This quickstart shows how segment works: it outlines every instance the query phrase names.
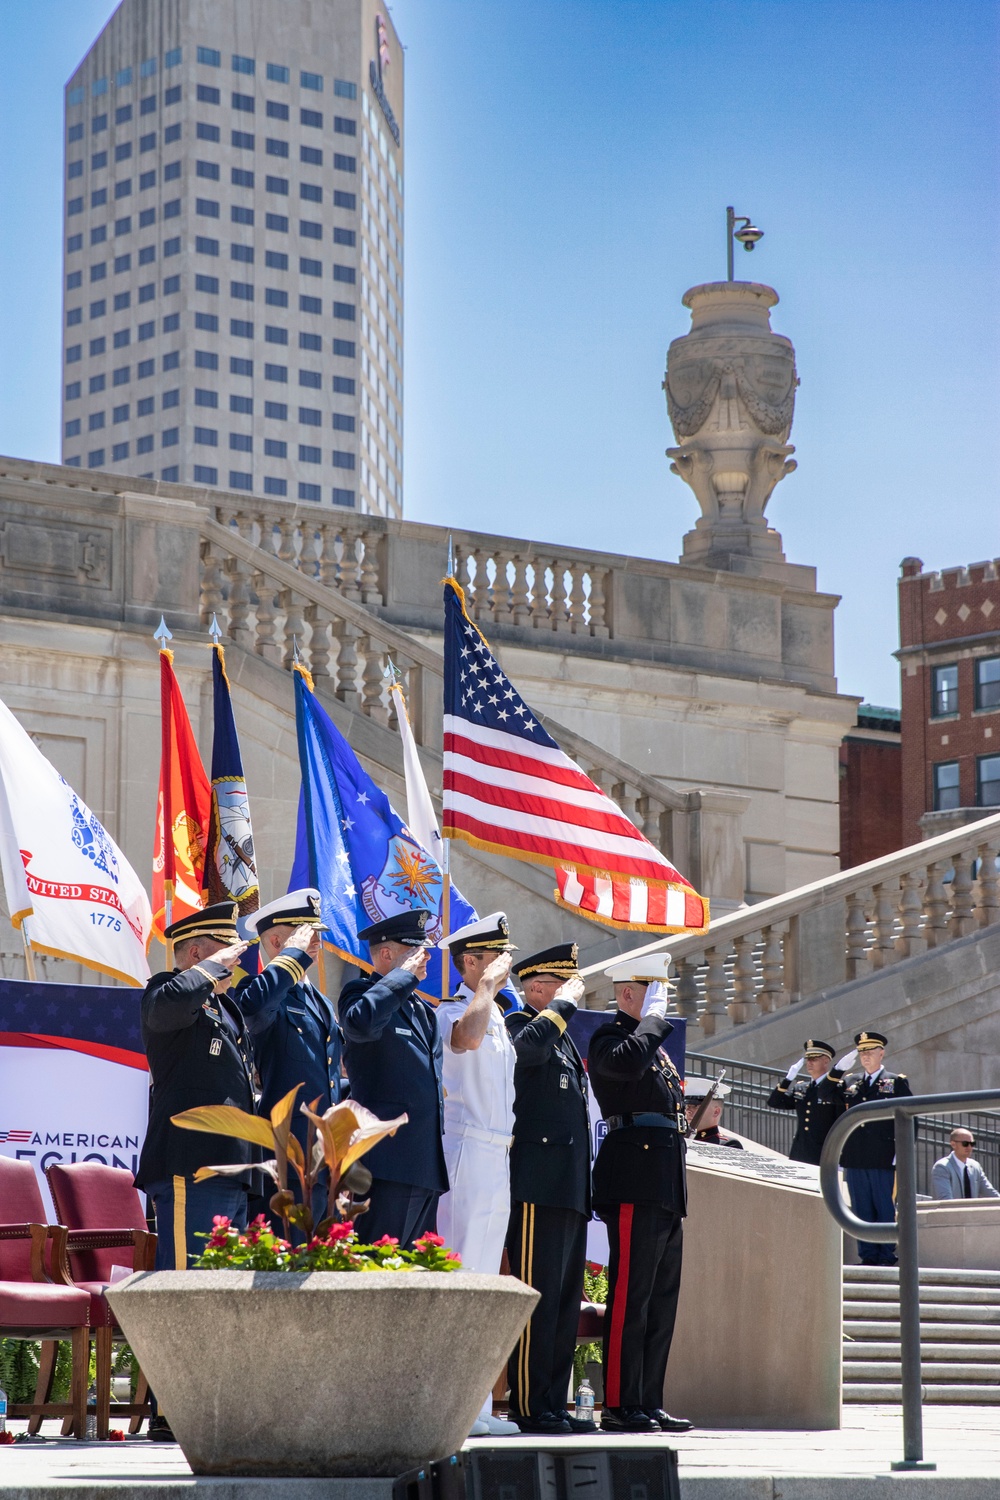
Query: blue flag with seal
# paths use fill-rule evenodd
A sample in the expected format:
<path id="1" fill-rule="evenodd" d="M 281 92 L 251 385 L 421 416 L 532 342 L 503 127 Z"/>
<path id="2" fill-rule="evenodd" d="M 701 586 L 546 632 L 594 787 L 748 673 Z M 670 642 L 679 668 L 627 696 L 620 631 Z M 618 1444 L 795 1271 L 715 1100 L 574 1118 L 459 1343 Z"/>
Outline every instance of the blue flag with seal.
<path id="1" fill-rule="evenodd" d="M 294 669 L 297 738 L 302 779 L 294 861 L 288 889 L 310 886 L 320 890 L 324 923 L 323 942 L 341 957 L 371 972 L 368 946 L 358 938 L 358 930 L 406 910 L 425 909 L 432 914 L 426 930 L 429 943 L 436 944 L 442 935 L 442 872 L 360 764 L 356 755 L 316 698 L 309 674 L 298 664 Z M 442 996 L 442 952 L 434 946 L 420 993 L 436 1005 Z M 450 895 L 451 931 L 477 919 L 475 909 L 452 884 Z M 509 1007 L 521 1006 L 510 985 L 503 991 Z"/>
<path id="2" fill-rule="evenodd" d="M 247 916 L 259 908 L 259 888 L 247 791 L 222 645 L 213 645 L 213 679 L 214 729 L 211 772 L 211 817 L 205 860 L 205 896 L 208 904 L 229 900 L 238 902 L 239 916 Z"/>

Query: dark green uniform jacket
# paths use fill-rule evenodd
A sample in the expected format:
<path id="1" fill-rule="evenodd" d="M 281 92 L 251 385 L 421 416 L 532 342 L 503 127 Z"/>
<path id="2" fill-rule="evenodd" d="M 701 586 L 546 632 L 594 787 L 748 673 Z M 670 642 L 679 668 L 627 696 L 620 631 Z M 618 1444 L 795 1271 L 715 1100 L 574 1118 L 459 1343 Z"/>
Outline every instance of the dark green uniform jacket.
<path id="1" fill-rule="evenodd" d="M 540 1013 L 528 1006 L 507 1016 L 506 1025 L 516 1053 L 513 1142 L 510 1155 L 511 1201 L 571 1209 L 590 1216 L 590 1125 L 588 1112 L 586 1070 L 566 1027 L 576 1008 L 572 1002 L 556 999 Z"/>

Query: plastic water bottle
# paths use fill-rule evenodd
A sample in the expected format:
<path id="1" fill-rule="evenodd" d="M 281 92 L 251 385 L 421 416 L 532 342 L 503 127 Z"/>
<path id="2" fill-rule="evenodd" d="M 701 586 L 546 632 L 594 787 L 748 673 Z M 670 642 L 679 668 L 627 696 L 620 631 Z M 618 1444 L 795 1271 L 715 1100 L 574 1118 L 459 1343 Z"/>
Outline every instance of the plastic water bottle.
<path id="1" fill-rule="evenodd" d="M 576 1390 L 575 1411 L 576 1420 L 594 1422 L 595 1393 L 588 1379 L 584 1378 Z"/>
<path id="2" fill-rule="evenodd" d="M 6 1420 L 8 1404 L 8 1400 L 6 1392 L 0 1387 L 0 1432 L 6 1432 Z"/>
<path id="3" fill-rule="evenodd" d="M 97 1435 L 96 1413 L 89 1408 L 96 1408 L 96 1388 L 92 1385 L 87 1394 L 87 1401 L 88 1413 L 86 1419 L 85 1436 L 88 1441 L 96 1441 Z"/>

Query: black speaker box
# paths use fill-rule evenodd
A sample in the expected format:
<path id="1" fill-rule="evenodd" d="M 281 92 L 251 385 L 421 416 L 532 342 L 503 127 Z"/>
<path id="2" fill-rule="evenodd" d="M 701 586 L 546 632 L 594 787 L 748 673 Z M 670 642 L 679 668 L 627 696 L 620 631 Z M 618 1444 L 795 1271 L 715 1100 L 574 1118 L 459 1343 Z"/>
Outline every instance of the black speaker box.
<path id="1" fill-rule="evenodd" d="M 563 1455 L 564 1500 L 681 1500 L 676 1451 L 667 1448 L 642 1445 L 633 1448 L 617 1447 L 589 1452 L 580 1450 Z"/>
<path id="2" fill-rule="evenodd" d="M 562 1465 L 553 1453 L 538 1450 L 495 1447 L 466 1453 L 467 1493 L 468 1500 L 564 1500 L 565 1491 L 562 1482 Z"/>

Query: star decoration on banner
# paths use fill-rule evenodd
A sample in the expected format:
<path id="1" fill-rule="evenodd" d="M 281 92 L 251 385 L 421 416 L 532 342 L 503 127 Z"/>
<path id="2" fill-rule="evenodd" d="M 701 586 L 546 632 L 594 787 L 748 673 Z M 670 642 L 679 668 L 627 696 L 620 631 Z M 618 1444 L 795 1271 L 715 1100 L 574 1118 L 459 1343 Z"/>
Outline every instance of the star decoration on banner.
<path id="1" fill-rule="evenodd" d="M 463 626 L 465 641 L 460 653 L 462 658 L 473 658 L 459 676 L 459 695 L 462 707 L 468 713 L 475 716 L 475 722 L 501 730 L 514 713 L 520 721 L 517 731 L 541 744 L 552 744 L 550 737 L 536 721 L 473 626 L 466 622 Z"/>

